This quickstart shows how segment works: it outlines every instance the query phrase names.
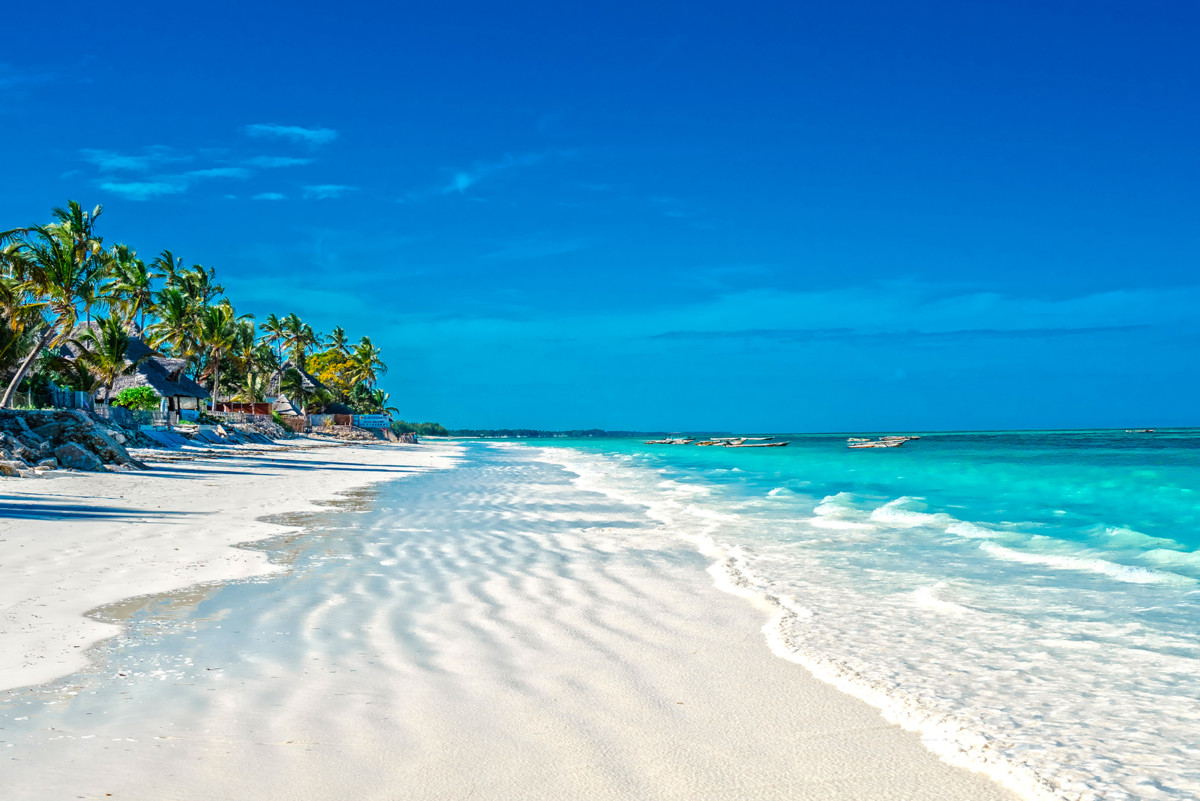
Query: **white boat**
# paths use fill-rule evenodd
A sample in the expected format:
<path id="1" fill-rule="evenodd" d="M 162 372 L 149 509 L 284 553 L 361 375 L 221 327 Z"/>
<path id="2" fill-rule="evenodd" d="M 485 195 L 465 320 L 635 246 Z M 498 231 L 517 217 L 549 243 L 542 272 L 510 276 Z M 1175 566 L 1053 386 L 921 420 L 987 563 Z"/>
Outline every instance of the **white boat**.
<path id="1" fill-rule="evenodd" d="M 848 447 L 852 449 L 879 448 L 893 448 L 902 446 L 907 439 L 901 438 L 896 439 L 882 439 L 874 441 L 850 443 Z"/>
<path id="2" fill-rule="evenodd" d="M 665 439 L 645 441 L 644 444 L 664 444 L 677 445 L 688 444 L 695 441 L 694 438 L 690 438 L 675 434 L 669 434 Z"/>
<path id="3" fill-rule="evenodd" d="M 757 448 L 784 447 L 788 445 L 789 441 L 779 441 L 777 442 L 738 442 L 728 443 L 725 447 L 742 448 Z"/>

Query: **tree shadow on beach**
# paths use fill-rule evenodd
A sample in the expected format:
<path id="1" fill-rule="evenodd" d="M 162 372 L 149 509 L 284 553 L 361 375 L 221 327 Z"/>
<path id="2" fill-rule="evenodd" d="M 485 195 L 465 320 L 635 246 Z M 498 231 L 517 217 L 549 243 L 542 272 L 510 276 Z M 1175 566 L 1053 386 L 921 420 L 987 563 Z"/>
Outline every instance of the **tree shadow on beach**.
<path id="1" fill-rule="evenodd" d="M 80 519 L 103 520 L 139 519 L 147 516 L 174 515 L 183 514 L 176 511 L 161 509 L 135 509 L 87 504 L 67 504 L 43 502 L 27 496 L 0 496 L 0 519 L 30 519 L 63 520 Z"/>

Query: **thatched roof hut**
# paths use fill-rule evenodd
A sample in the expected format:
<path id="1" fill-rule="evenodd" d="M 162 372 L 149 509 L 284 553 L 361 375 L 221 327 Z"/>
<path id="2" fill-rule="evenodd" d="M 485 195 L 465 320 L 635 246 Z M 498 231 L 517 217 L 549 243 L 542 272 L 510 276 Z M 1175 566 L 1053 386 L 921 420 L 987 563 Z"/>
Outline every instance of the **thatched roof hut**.
<path id="1" fill-rule="evenodd" d="M 135 324 L 131 324 L 128 330 L 130 338 L 126 355 L 127 363 L 133 363 L 146 356 L 133 374 L 117 377 L 113 385 L 112 396 L 129 387 L 149 386 L 168 401 L 168 410 L 203 408 L 202 401 L 210 397 L 210 392 L 201 385 L 184 374 L 186 360 L 167 357 L 151 348 L 143 339 L 141 329 Z M 78 356 L 79 347 L 70 342 L 62 347 L 62 355 L 72 359 Z M 72 334 L 72 339 L 78 339 L 89 327 L 94 330 L 98 328 L 98 324 L 94 322 L 79 325 Z"/>

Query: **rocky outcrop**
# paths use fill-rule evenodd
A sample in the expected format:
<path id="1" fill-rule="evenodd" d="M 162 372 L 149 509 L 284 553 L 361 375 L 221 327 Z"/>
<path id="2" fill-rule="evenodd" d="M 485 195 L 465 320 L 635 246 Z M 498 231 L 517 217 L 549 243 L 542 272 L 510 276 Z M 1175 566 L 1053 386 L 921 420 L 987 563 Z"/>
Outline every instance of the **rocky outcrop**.
<path id="1" fill-rule="evenodd" d="M 131 456 L 125 448 L 126 444 L 140 444 L 141 435 L 92 417 L 83 411 L 50 410 L 44 411 L 0 410 L 0 465 L 0 476 L 35 475 L 34 468 L 39 471 L 64 468 L 91 471 L 103 471 L 110 465 L 123 469 L 146 469 L 145 465 Z"/>
<path id="2" fill-rule="evenodd" d="M 55 449 L 54 453 L 59 465 L 66 468 L 91 472 L 104 471 L 104 464 L 98 456 L 87 449 L 73 442 L 69 442 Z"/>

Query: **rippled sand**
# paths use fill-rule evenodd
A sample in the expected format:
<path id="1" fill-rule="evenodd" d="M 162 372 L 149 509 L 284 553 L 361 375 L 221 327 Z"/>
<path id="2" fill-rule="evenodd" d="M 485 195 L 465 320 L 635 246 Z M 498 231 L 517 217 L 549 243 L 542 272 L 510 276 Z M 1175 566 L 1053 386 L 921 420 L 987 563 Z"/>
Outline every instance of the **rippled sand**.
<path id="1" fill-rule="evenodd" d="M 761 632 L 767 613 L 712 587 L 704 559 L 647 520 L 642 509 L 574 488 L 566 471 L 523 454 L 475 448 L 464 465 L 382 486 L 348 508 L 310 516 L 311 535 L 276 541 L 270 551 L 291 567 L 285 575 L 108 610 L 134 618 L 128 633 L 98 653 L 98 667 L 53 685 L 8 694 L 0 714 L 9 798 L 260 799 L 435 799 L 468 798 L 1011 799 L 983 777 L 942 764 L 911 735 L 884 723 L 874 710 L 814 679 L 800 667 L 770 655 Z"/>

